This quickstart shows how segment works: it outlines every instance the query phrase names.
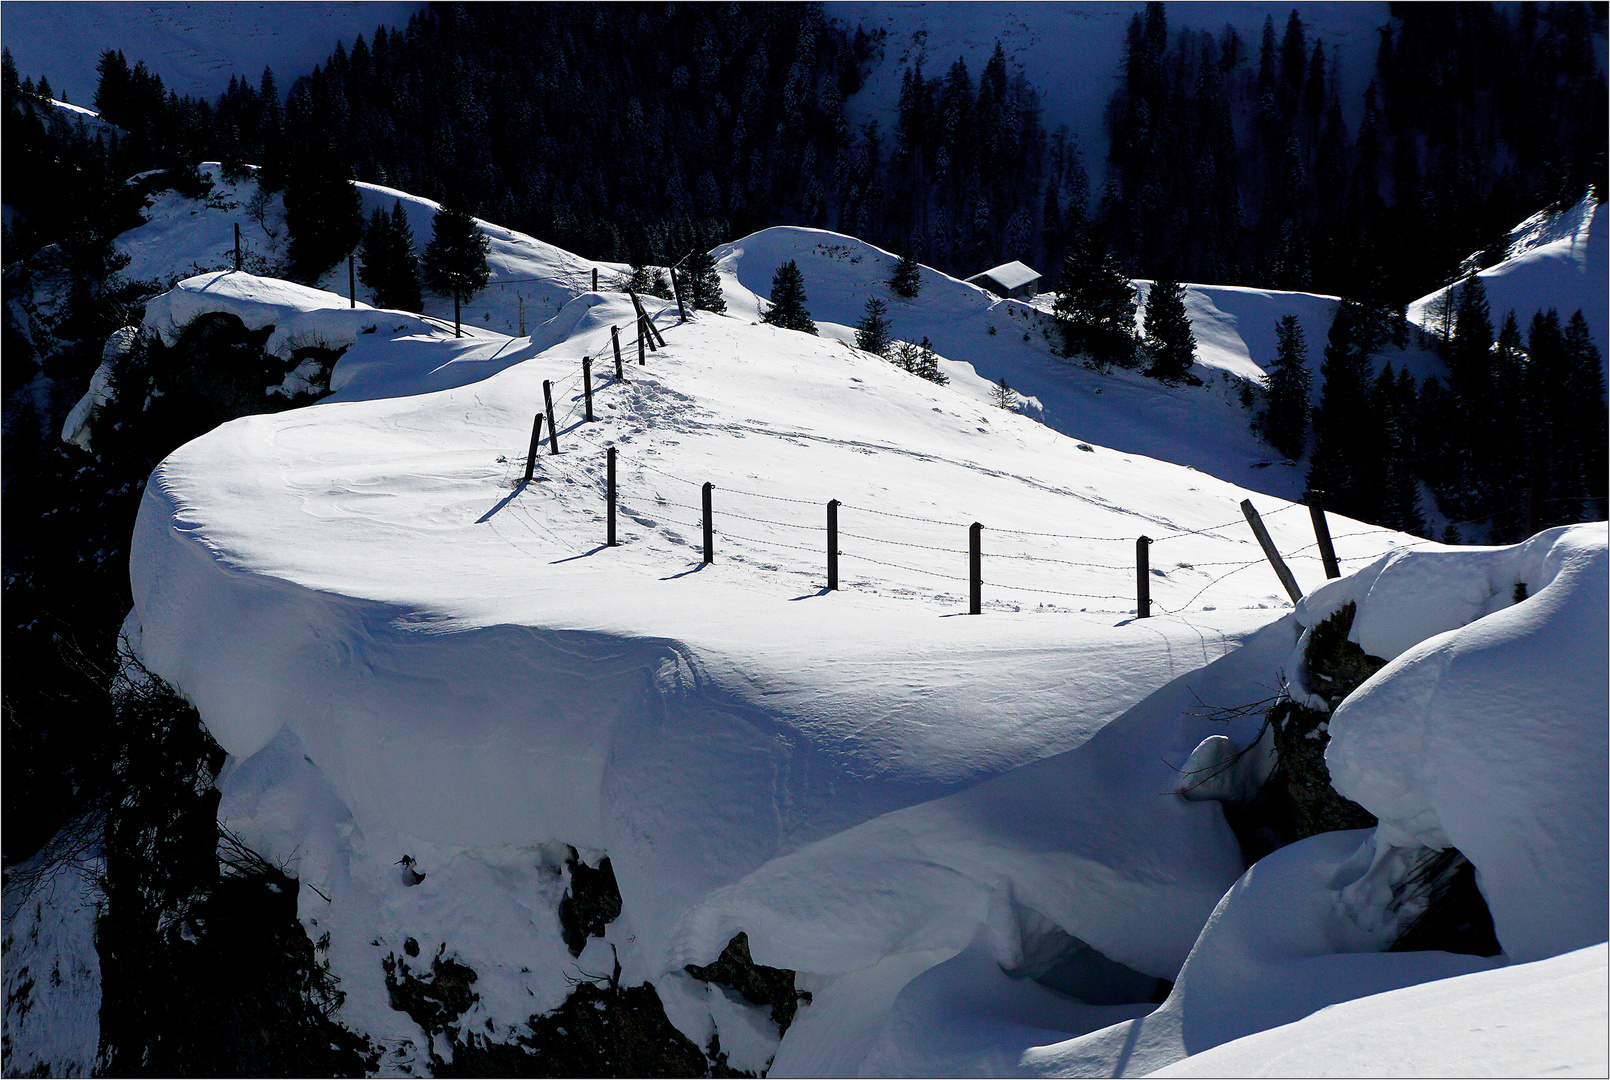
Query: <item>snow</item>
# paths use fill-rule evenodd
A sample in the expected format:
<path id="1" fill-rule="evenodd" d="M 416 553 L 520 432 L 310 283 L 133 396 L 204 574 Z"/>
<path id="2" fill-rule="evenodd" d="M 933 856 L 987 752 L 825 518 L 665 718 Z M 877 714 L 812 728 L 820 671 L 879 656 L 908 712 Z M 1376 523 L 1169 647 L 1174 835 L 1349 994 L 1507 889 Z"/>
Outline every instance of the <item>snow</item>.
<path id="1" fill-rule="evenodd" d="M 61 855 L 52 845 L 32 859 L 8 869 L 4 900 L 4 961 L 0 976 L 4 991 L 5 1071 L 7 1075 L 91 1076 L 99 1051 L 100 965 L 95 943 L 95 922 L 102 899 L 98 879 L 104 864 L 94 854 L 61 859 L 55 871 L 46 869 L 45 862 Z M 34 882 L 30 888 L 20 887 L 23 880 Z"/>
<path id="2" fill-rule="evenodd" d="M 212 101 L 226 90 L 230 76 L 243 76 L 255 89 L 265 66 L 272 67 L 284 92 L 293 80 L 325 61 L 339 40 L 350 44 L 360 33 L 368 37 L 378 24 L 401 28 L 422 4 L 399 2 L 281 4 L 266 2 L 211 3 L 121 2 L 86 4 L 6 3 L 4 8 L 6 44 L 24 77 L 47 77 L 54 89 L 79 102 L 89 103 L 95 94 L 99 56 L 108 49 L 122 49 L 131 68 L 142 59 L 169 91 Z"/>
<path id="3" fill-rule="evenodd" d="M 1337 708 L 1326 758 L 1336 789 L 1372 811 L 1386 827 L 1429 848 L 1456 847 L 1473 862 L 1505 953 L 1519 962 L 1541 959 L 1604 940 L 1610 897 L 1604 854 L 1610 847 L 1605 811 L 1610 796 L 1603 763 L 1609 758 L 1605 594 L 1610 590 L 1604 525 L 1550 529 L 1520 546 L 1465 558 L 1459 575 L 1445 558 L 1426 553 L 1431 575 L 1392 574 L 1396 560 L 1389 557 L 1370 593 L 1393 584 L 1395 596 L 1416 595 L 1414 577 L 1435 584 L 1417 594 L 1449 596 L 1469 615 L 1471 593 L 1488 584 L 1500 608 L 1392 653 L 1396 659 Z M 1343 589 L 1330 588 L 1308 598 L 1304 605 L 1314 614 L 1332 605 Z M 1359 642 L 1366 647 L 1383 630 L 1378 616 L 1359 623 Z M 1516 581 L 1526 583 L 1530 598 L 1512 603 Z M 1386 638 L 1394 646 L 1404 641 L 1395 628 Z"/>
<path id="4" fill-rule="evenodd" d="M 651 299 L 668 343 L 622 385 L 600 364 L 593 425 L 580 422 L 578 360 L 607 352 L 610 326 L 633 325 L 622 295 L 582 293 L 527 339 L 421 333 L 334 295 L 232 273 L 194 278 L 149 310 L 151 330 L 170 334 L 187 314 L 215 303 L 253 325 L 297 326 L 356 339 L 334 370 L 335 396 L 305 410 L 239 419 L 178 450 L 151 477 L 132 544 L 133 625 L 141 656 L 191 698 L 230 755 L 221 818 L 306 882 L 300 903 L 312 937 L 326 933 L 353 1020 L 406 1055 L 424 1036 L 388 1007 L 376 964 L 405 937 L 452 948 L 483 975 L 477 1017 L 503 1032 L 564 995 L 562 944 L 536 911 L 557 901 L 555 843 L 612 856 L 628 914 L 610 929 L 629 984 L 711 961 L 737 929 L 748 929 L 757 961 L 816 974 L 822 1007 L 870 992 L 900 1016 L 927 1016 L 935 997 L 900 998 L 905 982 L 983 940 L 1002 963 L 1023 965 L 1024 926 L 1048 927 L 1149 978 L 1172 973 L 1240 864 L 1234 841 L 1213 806 L 1164 799 L 1180 762 L 1215 726 L 1188 713 L 1191 689 L 1268 679 L 1295 639 L 1290 623 L 1247 637 L 1286 607 L 1235 509 L 1246 491 L 1185 468 L 1074 443 L 1027 418 L 988 408 L 837 342 L 706 314 L 677 326 L 672 309 Z M 556 383 L 563 454 L 540 456 L 536 483 L 516 486 L 543 380 Z M 1134 536 L 1156 535 L 1154 596 L 1173 616 L 1129 620 Z M 987 615 L 961 619 L 967 522 L 985 520 Z M 622 548 L 603 549 L 599 482 L 605 444 L 622 451 Z M 1264 500 L 1271 530 L 1310 582 L 1320 580 L 1304 513 Z M 841 498 L 844 591 L 821 594 L 820 520 L 827 498 Z M 1341 555 L 1357 566 L 1406 537 L 1337 520 Z M 718 561 L 700 569 L 696 494 L 706 477 L 716 488 Z M 856 971 L 915 951 L 929 961 L 870 984 Z M 777 1053 L 817 1061 L 804 1017 Z M 1245 657 L 1229 675 L 1191 675 L 1221 657 Z M 706 993 L 710 1018 L 726 1034 L 738 1021 Z M 409 888 L 395 866 L 407 854 L 427 877 Z M 691 1005 L 681 1017 L 695 1038 L 705 1022 Z M 1112 1019 L 1086 1010 L 1080 1031 Z"/>
<path id="5" fill-rule="evenodd" d="M 1602 360 L 1609 354 L 1607 298 L 1610 294 L 1610 253 L 1606 246 L 1606 211 L 1590 195 L 1568 210 L 1555 214 L 1544 211 L 1519 224 L 1508 236 L 1509 250 L 1504 260 L 1479 272 L 1495 329 L 1512 309 L 1524 334 L 1534 313 L 1554 308 L 1564 321 L 1581 309 Z M 1437 290 L 1408 305 L 1409 319 L 1431 330 L 1441 332 L 1441 310 L 1446 290 Z M 1463 285 L 1454 286 L 1455 301 Z"/>
<path id="6" fill-rule="evenodd" d="M 1333 1077 L 1387 1075 L 1604 1076 L 1610 1069 L 1605 1007 L 1606 946 L 1602 944 L 1543 960 L 1488 972 L 1479 972 L 1339 1003 L 1291 1024 L 1232 1041 L 1154 1073 L 1158 1076 Z"/>
<path id="7" fill-rule="evenodd" d="M 1010 292 L 1040 279 L 1041 275 L 1021 262 L 1011 261 L 985 271 L 966 280 L 970 283 L 978 283 L 981 287 L 985 284 L 981 279 L 989 279 L 1002 291 Z"/>

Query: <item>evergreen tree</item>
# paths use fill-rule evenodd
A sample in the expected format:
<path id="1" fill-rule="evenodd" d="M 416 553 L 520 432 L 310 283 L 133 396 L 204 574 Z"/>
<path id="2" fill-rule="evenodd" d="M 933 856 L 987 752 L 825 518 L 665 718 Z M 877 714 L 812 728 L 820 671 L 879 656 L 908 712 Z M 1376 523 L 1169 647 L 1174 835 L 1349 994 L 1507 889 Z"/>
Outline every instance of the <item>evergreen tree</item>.
<path id="1" fill-rule="evenodd" d="M 1370 401 L 1372 382 L 1370 352 L 1366 349 L 1368 312 L 1357 298 L 1342 298 L 1329 332 L 1321 374 L 1324 381 L 1319 408 L 1314 417 L 1316 440 L 1307 480 L 1309 489 L 1326 491 L 1330 506 L 1338 512 L 1365 521 L 1379 521 L 1381 506 L 1381 438 Z"/>
<path id="2" fill-rule="evenodd" d="M 1412 472 L 1412 453 L 1409 438 L 1410 414 L 1404 409 L 1398 381 L 1394 376 L 1392 367 L 1388 363 L 1379 375 L 1371 394 L 1371 404 L 1382 438 L 1379 454 L 1382 467 L 1379 483 L 1381 507 L 1378 524 L 1417 535 L 1424 535 L 1427 529 L 1420 508 L 1418 484 Z"/>
<path id="3" fill-rule="evenodd" d="M 762 316 L 762 321 L 768 324 L 815 335 L 817 328 L 806 307 L 807 299 L 801 274 L 794 260 L 790 260 L 777 268 L 771 283 L 772 308 Z"/>
<path id="4" fill-rule="evenodd" d="M 305 153 L 294 160 L 285 178 L 284 203 L 289 242 L 288 248 L 289 274 L 295 280 L 312 284 L 353 250 L 360 240 L 364 226 L 360 196 L 349 176 L 337 163 L 332 150 L 324 153 Z"/>
<path id="5" fill-rule="evenodd" d="M 889 321 L 886 317 L 887 305 L 881 298 L 873 297 L 867 301 L 863 318 L 856 325 L 856 341 L 859 348 L 882 356 L 886 356 L 892 344 Z"/>
<path id="6" fill-rule="evenodd" d="M 921 287 L 920 267 L 908 246 L 902 248 L 892 277 L 889 283 L 892 290 L 898 295 L 905 298 L 914 298 L 919 294 Z"/>
<path id="7" fill-rule="evenodd" d="M 366 229 L 359 255 L 358 278 L 371 292 L 374 304 L 378 307 L 417 311 L 421 308 L 418 261 L 413 249 L 413 236 L 399 199 L 390 215 L 379 209 L 375 210 Z"/>
<path id="8" fill-rule="evenodd" d="M 1189 374 L 1195 359 L 1196 343 L 1191 323 L 1185 312 L 1183 285 L 1165 278 L 1155 281 L 1148 294 L 1144 312 L 1146 346 L 1152 360 L 1147 375 L 1168 383 L 1183 381 L 1201 382 Z"/>
<path id="9" fill-rule="evenodd" d="M 462 299 L 485 286 L 490 276 L 486 258 L 490 243 L 472 215 L 454 200 L 444 203 L 433 219 L 433 236 L 424 253 L 423 268 L 425 280 L 434 292 L 453 296 L 455 309 L 455 337 L 460 334 L 460 307 Z"/>
<path id="10" fill-rule="evenodd" d="M 1012 390 L 1003 375 L 998 381 L 997 385 L 991 391 L 992 402 L 998 407 L 1008 411 L 1015 411 L 1019 396 Z"/>
<path id="11" fill-rule="evenodd" d="M 1068 253 L 1064 261 L 1060 288 L 1054 306 L 1064 338 L 1064 355 L 1085 355 L 1099 367 L 1112 363 L 1127 367 L 1134 363 L 1134 290 L 1109 249 L 1092 234 L 1087 234 L 1082 243 Z"/>
<path id="12" fill-rule="evenodd" d="M 1266 378 L 1267 407 L 1262 420 L 1262 432 L 1265 439 L 1286 459 L 1295 460 L 1301 457 L 1306 445 L 1310 416 L 1310 396 L 1311 374 L 1307 365 L 1307 352 L 1304 332 L 1296 316 L 1287 314 L 1276 324 L 1277 356 L 1274 366 Z"/>
<path id="13" fill-rule="evenodd" d="M 917 348 L 917 356 L 912 372 L 920 377 L 940 385 L 948 385 L 949 379 L 938 367 L 936 354 L 929 339 L 925 335 Z"/>
<path id="14" fill-rule="evenodd" d="M 690 289 L 692 306 L 697 310 L 703 310 L 720 314 L 727 310 L 714 260 L 702 246 L 696 246 L 684 263 L 686 278 Z"/>

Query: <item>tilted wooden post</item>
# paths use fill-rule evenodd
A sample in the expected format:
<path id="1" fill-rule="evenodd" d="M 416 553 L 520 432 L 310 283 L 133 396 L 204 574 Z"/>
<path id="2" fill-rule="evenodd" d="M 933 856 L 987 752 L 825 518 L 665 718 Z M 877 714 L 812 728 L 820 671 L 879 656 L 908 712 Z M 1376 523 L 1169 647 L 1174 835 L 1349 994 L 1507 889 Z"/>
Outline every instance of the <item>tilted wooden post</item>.
<path id="1" fill-rule="evenodd" d="M 527 459 L 525 472 L 522 483 L 530 483 L 533 477 L 535 461 L 540 443 L 544 413 L 538 412 L 534 419 L 531 439 Z"/>
<path id="2" fill-rule="evenodd" d="M 969 573 L 970 591 L 969 614 L 977 615 L 981 613 L 982 584 L 981 579 L 981 534 L 983 526 L 976 522 L 970 526 L 969 533 L 970 550 L 969 555 Z"/>
<path id="3" fill-rule="evenodd" d="M 1339 567 L 1329 531 L 1323 504 L 1323 491 L 1308 491 L 1303 498 L 1309 508 L 1319 550 L 1327 579 L 1340 578 Z"/>
<path id="4" fill-rule="evenodd" d="M 237 221 L 234 225 L 234 271 L 241 271 L 241 250 L 240 227 Z"/>
<path id="5" fill-rule="evenodd" d="M 622 354 L 619 339 L 618 327 L 612 326 L 611 331 L 615 365 L 615 371 L 617 382 L 623 382 L 627 381 L 624 376 L 622 361 Z"/>
<path id="6" fill-rule="evenodd" d="M 838 518 L 839 500 L 833 499 L 827 503 L 827 562 L 828 590 L 837 591 L 839 586 Z"/>
<path id="7" fill-rule="evenodd" d="M 640 335 L 645 327 L 649 336 L 649 348 L 656 350 L 664 345 L 664 340 L 653 324 L 641 302 L 633 290 L 627 290 L 640 321 Z"/>
<path id="8" fill-rule="evenodd" d="M 349 308 L 355 308 L 355 261 L 353 256 L 349 255 L 348 259 L 349 279 Z"/>
<path id="9" fill-rule="evenodd" d="M 1149 537 L 1142 535 L 1136 543 L 1137 587 L 1137 601 L 1136 618 L 1141 619 L 1150 617 L 1149 568 L 1149 546 L 1153 541 Z"/>
<path id="10" fill-rule="evenodd" d="M 674 293 L 678 307 L 679 315 L 679 321 L 683 323 L 687 322 L 687 317 L 679 282 L 675 267 L 673 266 L 669 270 Z"/>
<path id="11" fill-rule="evenodd" d="M 703 503 L 703 540 L 704 550 L 703 563 L 708 564 L 713 563 L 713 534 L 712 501 L 713 483 L 705 482 L 702 489 Z"/>
<path id="12" fill-rule="evenodd" d="M 1303 595 L 1291 572 L 1280 556 L 1258 514 L 1249 500 L 1243 500 L 1240 506 L 1260 545 L 1293 603 L 1299 602 Z"/>
<path id="13" fill-rule="evenodd" d="M 582 366 L 585 403 L 585 421 L 594 423 L 591 367 L 592 357 L 584 357 Z"/>
<path id="14" fill-rule="evenodd" d="M 551 456 L 559 453 L 557 442 L 552 395 L 552 385 L 551 380 L 544 380 L 543 384 L 546 412 L 548 419 L 550 447 Z"/>
<path id="15" fill-rule="evenodd" d="M 616 490 L 617 448 L 611 445 L 607 450 L 607 484 L 606 491 L 607 513 L 607 546 L 617 546 L 616 529 L 616 509 L 617 499 Z"/>

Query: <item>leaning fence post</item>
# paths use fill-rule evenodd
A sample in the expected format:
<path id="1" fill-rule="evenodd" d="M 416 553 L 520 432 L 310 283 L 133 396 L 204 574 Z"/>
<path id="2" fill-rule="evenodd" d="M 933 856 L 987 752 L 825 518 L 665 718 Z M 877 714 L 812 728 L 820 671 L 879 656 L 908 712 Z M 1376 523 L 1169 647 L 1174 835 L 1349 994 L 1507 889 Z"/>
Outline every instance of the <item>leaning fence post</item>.
<path id="1" fill-rule="evenodd" d="M 827 562 L 828 590 L 837 592 L 839 585 L 838 517 L 839 500 L 833 499 L 827 503 Z"/>
<path id="2" fill-rule="evenodd" d="M 679 321 L 683 323 L 687 321 L 686 311 L 684 305 L 676 269 L 673 265 L 669 270 L 674 293 L 677 302 L 679 314 Z"/>
<path id="3" fill-rule="evenodd" d="M 551 380 L 544 380 L 543 385 L 545 403 L 549 429 L 550 451 L 551 455 L 557 455 L 559 451 L 557 446 L 556 429 L 552 396 L 552 385 Z"/>
<path id="4" fill-rule="evenodd" d="M 585 421 L 594 422 L 591 367 L 592 357 L 583 357 L 583 380 L 585 403 Z"/>
<path id="5" fill-rule="evenodd" d="M 612 341 L 615 363 L 615 371 L 617 382 L 625 382 L 622 364 L 622 354 L 619 339 L 618 326 L 611 326 Z"/>
<path id="6" fill-rule="evenodd" d="M 1303 595 L 1291 572 L 1280 556 L 1258 514 L 1249 500 L 1243 500 L 1240 506 L 1259 543 L 1281 582 L 1294 604 L 1300 601 Z"/>
<path id="7" fill-rule="evenodd" d="M 1340 578 L 1339 567 L 1329 531 L 1323 504 L 1323 492 L 1314 490 L 1306 493 L 1304 499 L 1308 506 L 1325 572 L 1327 579 Z"/>
<path id="8" fill-rule="evenodd" d="M 355 308 L 355 261 L 353 256 L 349 254 L 348 260 L 349 278 L 349 308 Z"/>
<path id="9" fill-rule="evenodd" d="M 616 468 L 617 448 L 611 445 L 607 450 L 607 482 L 606 491 L 607 513 L 607 546 L 617 546 L 616 529 Z"/>
<path id="10" fill-rule="evenodd" d="M 981 613 L 982 584 L 981 579 L 981 534 L 983 526 L 975 521 L 969 528 L 970 551 L 969 556 L 969 570 L 970 592 L 969 614 L 977 615 Z"/>
<path id="11" fill-rule="evenodd" d="M 541 411 L 535 415 L 524 477 L 521 483 L 528 483 L 532 480 L 536 458 L 541 439 L 542 426 L 544 415 Z"/>
<path id="12" fill-rule="evenodd" d="M 703 538 L 704 550 L 703 563 L 708 564 L 713 563 L 713 535 L 712 502 L 713 483 L 705 482 L 702 489 L 703 503 Z"/>
<path id="13" fill-rule="evenodd" d="M 1136 541 L 1137 588 L 1137 601 L 1136 618 L 1141 619 L 1150 617 L 1149 568 L 1149 546 L 1153 541 L 1149 537 L 1142 535 Z"/>

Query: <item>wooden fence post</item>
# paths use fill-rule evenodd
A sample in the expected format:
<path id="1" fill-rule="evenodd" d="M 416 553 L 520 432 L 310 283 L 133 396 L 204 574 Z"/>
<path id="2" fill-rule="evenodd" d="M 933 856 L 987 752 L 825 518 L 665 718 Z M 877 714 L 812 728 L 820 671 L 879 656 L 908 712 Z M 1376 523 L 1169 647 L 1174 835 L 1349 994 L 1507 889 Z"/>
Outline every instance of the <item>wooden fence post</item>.
<path id="1" fill-rule="evenodd" d="M 638 333 L 637 341 L 639 362 L 639 366 L 646 366 L 644 324 L 645 320 L 639 316 L 637 327 Z"/>
<path id="2" fill-rule="evenodd" d="M 834 499 L 827 503 L 827 568 L 828 582 L 827 587 L 829 591 L 837 591 L 839 587 L 838 514 L 840 500 Z"/>
<path id="3" fill-rule="evenodd" d="M 1257 512 L 1249 500 L 1243 500 L 1240 506 L 1260 545 L 1293 603 L 1299 602 L 1302 598 L 1302 593 L 1289 569 L 1281 558 Z"/>
<path id="4" fill-rule="evenodd" d="M 977 615 L 981 613 L 982 584 L 981 579 L 981 534 L 983 526 L 975 521 L 969 528 L 970 550 L 969 555 L 969 573 L 970 591 L 969 614 Z"/>
<path id="5" fill-rule="evenodd" d="M 703 538 L 704 550 L 703 563 L 708 564 L 713 563 L 713 535 L 712 502 L 713 483 L 705 482 L 702 489 L 703 503 Z"/>
<path id="6" fill-rule="evenodd" d="M 349 308 L 355 308 L 355 261 L 353 256 L 349 254 L 348 260 L 349 278 Z"/>
<path id="7" fill-rule="evenodd" d="M 1305 493 L 1304 500 L 1308 506 L 1327 580 L 1340 577 L 1339 567 L 1329 531 L 1323 504 L 1323 492 L 1315 490 Z"/>
<path id="8" fill-rule="evenodd" d="M 599 288 L 599 281 L 598 270 L 595 266 L 592 270 L 592 291 L 597 292 Z"/>
<path id="9" fill-rule="evenodd" d="M 675 267 L 673 266 L 669 270 L 674 293 L 678 307 L 679 315 L 679 321 L 683 323 L 687 322 L 687 317 L 679 282 Z"/>
<path id="10" fill-rule="evenodd" d="M 234 225 L 234 270 L 238 272 L 241 268 L 242 259 L 241 254 L 240 227 L 237 221 Z"/>
<path id="11" fill-rule="evenodd" d="M 619 339 L 618 327 L 612 326 L 611 331 L 615 365 L 615 371 L 617 382 L 626 382 L 622 365 L 622 354 Z"/>
<path id="12" fill-rule="evenodd" d="M 552 385 L 551 380 L 544 380 L 543 384 L 546 412 L 548 419 L 550 447 L 550 455 L 557 455 L 559 451 L 557 446 L 556 427 L 552 397 Z"/>
<path id="13" fill-rule="evenodd" d="M 518 296 L 519 309 L 518 336 L 522 337 L 526 337 L 524 313 L 524 301 L 523 296 Z"/>
<path id="14" fill-rule="evenodd" d="M 660 347 L 664 347 L 664 340 L 653 324 L 640 300 L 632 290 L 628 290 L 640 321 L 640 334 L 643 327 L 647 328 L 649 335 L 649 348 L 656 350 Z"/>
<path id="15" fill-rule="evenodd" d="M 617 448 L 611 445 L 607 450 L 607 486 L 606 490 L 607 512 L 607 546 L 617 546 L 616 529 L 616 511 L 617 497 L 616 490 Z"/>
<path id="16" fill-rule="evenodd" d="M 1149 546 L 1153 541 L 1149 537 L 1142 535 L 1136 541 L 1137 588 L 1137 601 L 1136 618 L 1141 619 L 1150 617 L 1149 568 Z"/>
<path id="17" fill-rule="evenodd" d="M 594 423 L 591 365 L 593 359 L 589 356 L 583 358 L 583 377 L 585 404 L 585 421 Z"/>
<path id="18" fill-rule="evenodd" d="M 541 411 L 535 416 L 527 459 L 525 472 L 522 484 L 530 483 L 533 477 L 535 461 L 540 443 L 544 415 Z"/>

